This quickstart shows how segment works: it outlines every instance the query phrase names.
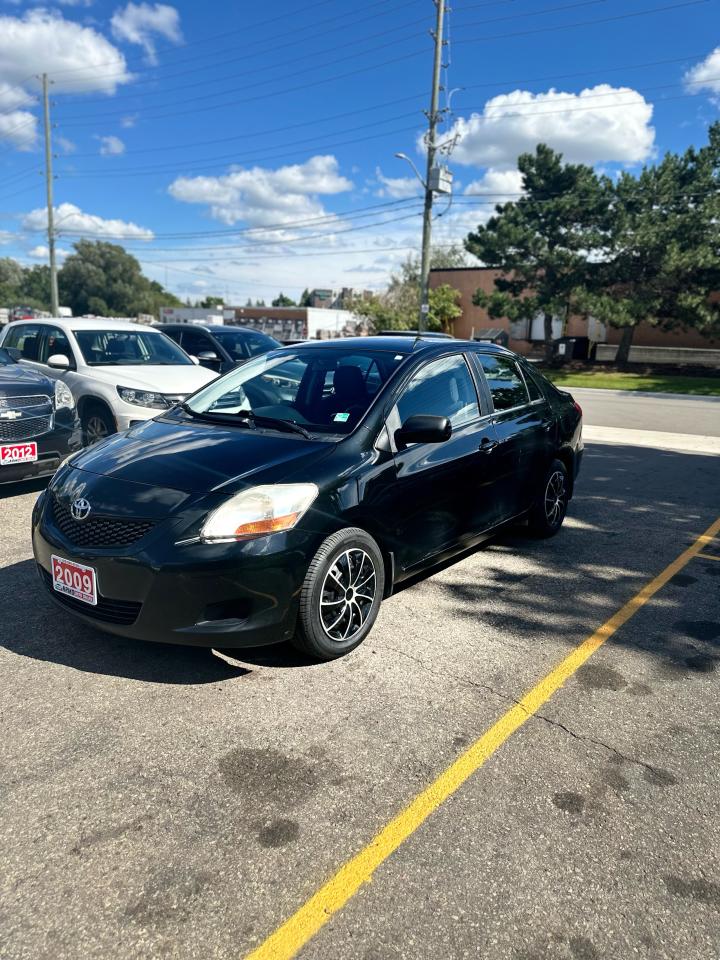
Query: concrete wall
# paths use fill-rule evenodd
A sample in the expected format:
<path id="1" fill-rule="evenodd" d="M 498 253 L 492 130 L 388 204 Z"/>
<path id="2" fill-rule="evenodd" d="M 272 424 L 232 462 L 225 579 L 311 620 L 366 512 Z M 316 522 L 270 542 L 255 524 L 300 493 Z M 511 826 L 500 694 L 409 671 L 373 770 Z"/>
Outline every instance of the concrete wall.
<path id="1" fill-rule="evenodd" d="M 697 349 L 680 347 L 660 346 L 633 346 L 630 350 L 629 361 L 636 363 L 671 364 L 676 365 L 700 365 L 720 369 L 720 349 Z M 597 360 L 603 362 L 614 362 L 618 348 L 616 344 L 598 344 L 596 356 Z"/>

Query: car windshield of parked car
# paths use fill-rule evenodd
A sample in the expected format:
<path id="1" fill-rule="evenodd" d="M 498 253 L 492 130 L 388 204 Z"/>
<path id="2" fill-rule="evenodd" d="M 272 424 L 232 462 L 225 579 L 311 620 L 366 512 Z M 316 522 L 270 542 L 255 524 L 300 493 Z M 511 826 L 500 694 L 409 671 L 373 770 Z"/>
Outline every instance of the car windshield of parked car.
<path id="1" fill-rule="evenodd" d="M 171 340 L 163 334 L 140 330 L 136 331 L 91 329 L 74 330 L 85 363 L 90 366 L 121 365 L 192 365 L 192 360 Z"/>
<path id="2" fill-rule="evenodd" d="M 288 348 L 255 358 L 194 395 L 183 407 L 187 412 L 212 419 L 250 421 L 254 418 L 267 418 L 301 424 L 306 430 L 322 434 L 347 434 L 356 426 L 383 385 L 407 356 L 401 352 L 364 350 L 349 347 L 345 349 L 306 348 L 295 351 Z"/>
<path id="3" fill-rule="evenodd" d="M 0 348 L 0 366 L 9 366 L 14 364 L 17 362 L 6 349 Z"/>
<path id="4" fill-rule="evenodd" d="M 236 360 L 243 360 L 254 356 L 263 354 L 280 347 L 280 343 L 268 335 L 258 332 L 247 332 L 228 329 L 213 331 L 214 336 L 218 339 L 226 351 Z"/>

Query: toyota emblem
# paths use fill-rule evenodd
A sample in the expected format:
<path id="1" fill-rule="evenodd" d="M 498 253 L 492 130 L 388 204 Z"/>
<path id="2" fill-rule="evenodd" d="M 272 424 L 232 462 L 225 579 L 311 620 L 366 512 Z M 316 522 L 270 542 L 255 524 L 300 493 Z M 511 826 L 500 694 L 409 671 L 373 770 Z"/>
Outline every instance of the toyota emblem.
<path id="1" fill-rule="evenodd" d="M 91 511 L 91 504 L 84 498 L 77 498 L 72 504 L 70 509 L 72 517 L 77 521 L 82 521 L 88 518 Z"/>

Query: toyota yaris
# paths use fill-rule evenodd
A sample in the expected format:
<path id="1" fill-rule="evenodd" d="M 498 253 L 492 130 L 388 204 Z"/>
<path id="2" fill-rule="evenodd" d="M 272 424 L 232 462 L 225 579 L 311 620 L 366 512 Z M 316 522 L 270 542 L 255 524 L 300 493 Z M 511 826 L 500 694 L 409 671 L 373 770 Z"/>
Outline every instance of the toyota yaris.
<path id="1" fill-rule="evenodd" d="M 157 417 L 75 455 L 60 468 L 33 511 L 33 546 L 40 576 L 52 598 L 66 610 L 115 634 L 148 640 L 222 647 L 254 646 L 288 639 L 313 656 L 330 660 L 356 647 L 371 631 L 381 603 L 400 582 L 482 541 L 510 521 L 526 519 L 533 534 L 550 537 L 560 529 L 582 457 L 581 410 L 568 394 L 557 390 L 525 361 L 499 346 L 468 342 L 395 336 L 335 340 L 278 349 L 248 362 Z"/>

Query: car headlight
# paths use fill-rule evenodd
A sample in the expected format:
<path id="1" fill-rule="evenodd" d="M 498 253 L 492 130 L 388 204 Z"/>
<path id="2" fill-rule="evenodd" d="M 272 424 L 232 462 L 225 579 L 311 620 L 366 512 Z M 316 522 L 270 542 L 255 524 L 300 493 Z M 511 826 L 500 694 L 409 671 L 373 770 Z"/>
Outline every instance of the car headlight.
<path id="1" fill-rule="evenodd" d="M 256 486 L 233 496 L 209 515 L 202 528 L 200 536 L 204 542 L 225 542 L 250 539 L 290 529 L 295 526 L 319 494 L 317 486 L 311 483 L 292 483 Z"/>
<path id="2" fill-rule="evenodd" d="M 55 398 L 55 409 L 67 408 L 72 409 L 75 405 L 73 394 L 67 386 L 62 380 L 56 380 L 54 392 Z"/>
<path id="3" fill-rule="evenodd" d="M 148 408 L 163 409 L 167 409 L 169 405 L 166 399 L 162 394 L 150 391 L 144 391 L 128 387 L 118 386 L 117 389 L 118 394 L 123 401 L 127 403 Z"/>

